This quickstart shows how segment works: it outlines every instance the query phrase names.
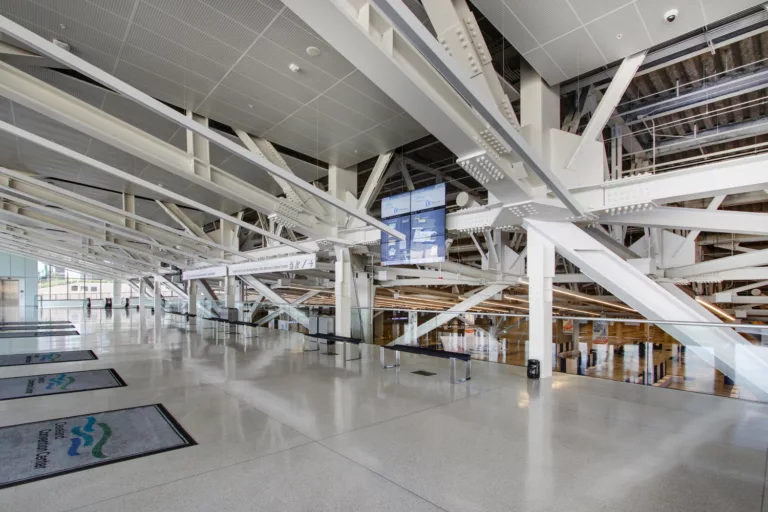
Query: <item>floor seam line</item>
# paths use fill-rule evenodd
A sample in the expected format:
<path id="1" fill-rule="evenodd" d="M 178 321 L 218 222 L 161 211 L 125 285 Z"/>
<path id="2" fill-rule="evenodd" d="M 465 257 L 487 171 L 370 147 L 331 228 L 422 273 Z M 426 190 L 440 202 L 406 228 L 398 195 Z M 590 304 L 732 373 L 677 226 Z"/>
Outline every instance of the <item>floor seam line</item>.
<path id="1" fill-rule="evenodd" d="M 297 448 L 308 446 L 312 444 L 320 444 L 316 441 L 311 440 L 305 443 L 289 447 L 273 452 L 260 455 L 246 460 L 240 461 L 217 468 L 214 468 L 198 473 L 159 484 L 154 485 L 123 494 L 101 500 L 74 508 L 64 510 L 63 512 L 75 512 L 80 509 L 93 506 L 98 504 L 139 493 L 167 485 L 204 475 L 214 472 L 250 462 L 263 458 L 282 453 Z"/>
<path id="2" fill-rule="evenodd" d="M 418 498 L 432 505 L 441 511 L 448 512 L 446 509 L 438 505 L 426 498 L 388 478 L 385 476 L 373 470 L 342 454 L 320 442 L 318 442 L 319 445 L 327 449 L 333 453 L 366 470 L 374 474 Z"/>

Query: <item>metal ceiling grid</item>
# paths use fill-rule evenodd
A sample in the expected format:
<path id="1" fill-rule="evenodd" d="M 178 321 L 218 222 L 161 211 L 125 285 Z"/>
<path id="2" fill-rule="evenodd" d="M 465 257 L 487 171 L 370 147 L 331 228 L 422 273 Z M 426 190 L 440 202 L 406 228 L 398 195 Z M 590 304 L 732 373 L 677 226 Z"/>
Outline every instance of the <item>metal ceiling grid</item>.
<path id="1" fill-rule="evenodd" d="M 402 115 L 402 110 L 278 0 L 138 0 L 134 2 L 114 0 L 10 0 L 0 5 L 0 13 L 50 39 L 55 38 L 71 44 L 74 53 L 161 100 L 188 109 L 298 151 L 346 167 L 375 155 L 372 151 L 390 150 L 427 133 L 411 117 Z M 363 140 L 378 136 L 376 143 L 349 150 L 352 139 L 374 128 Z M 308 46 L 318 47 L 320 55 L 311 58 L 306 52 Z M 426 14 L 419 4 L 409 1 L 426 22 Z M 288 68 L 291 62 L 302 68 L 294 74 Z"/>
<path id="2" fill-rule="evenodd" d="M 486 17 L 551 85 L 578 76 L 647 48 L 660 44 L 739 12 L 762 4 L 760 0 L 538 0 L 474 0 L 473 2 Z M 668 23 L 663 15 L 674 7 L 680 11 L 674 23 Z"/>

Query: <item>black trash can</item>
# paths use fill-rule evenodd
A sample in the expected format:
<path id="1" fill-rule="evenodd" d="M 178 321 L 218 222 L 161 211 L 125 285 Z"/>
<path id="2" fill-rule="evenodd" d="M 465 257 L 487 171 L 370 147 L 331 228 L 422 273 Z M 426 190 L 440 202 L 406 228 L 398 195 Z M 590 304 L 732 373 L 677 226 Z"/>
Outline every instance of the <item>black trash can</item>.
<path id="1" fill-rule="evenodd" d="M 540 379 L 540 361 L 535 359 L 529 359 L 527 363 L 527 374 L 528 378 L 533 379 Z"/>
<path id="2" fill-rule="evenodd" d="M 112 298 L 106 298 L 105 301 L 105 309 L 112 309 Z"/>

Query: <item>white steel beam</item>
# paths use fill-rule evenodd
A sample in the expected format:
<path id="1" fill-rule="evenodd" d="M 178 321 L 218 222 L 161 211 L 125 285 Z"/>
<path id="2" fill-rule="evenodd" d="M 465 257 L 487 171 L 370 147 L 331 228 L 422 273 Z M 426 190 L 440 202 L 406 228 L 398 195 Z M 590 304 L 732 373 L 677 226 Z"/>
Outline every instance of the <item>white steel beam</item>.
<path id="1" fill-rule="evenodd" d="M 401 344 L 409 344 L 415 341 L 420 337 L 447 323 L 453 319 L 494 296 L 510 286 L 509 284 L 493 284 L 478 292 L 452 307 L 449 311 L 442 312 L 433 318 L 419 325 L 414 333 L 409 330 L 403 335 L 391 342 L 390 345 Z"/>
<path id="2" fill-rule="evenodd" d="M 580 215 L 581 209 L 553 173 L 544 167 L 517 130 L 493 106 L 490 110 L 485 102 L 478 100 L 474 85 L 426 29 L 401 2 L 396 5 L 385 0 L 362 2 L 347 0 L 318 0 L 311 2 L 300 0 L 285 0 L 290 8 L 460 158 L 463 165 L 475 172 L 486 185 L 494 189 L 495 196 L 504 201 L 519 201 L 527 199 L 532 191 L 531 185 L 513 165 L 521 159 L 536 176 L 553 190 L 568 207 Z M 483 157 L 493 171 L 488 173 L 474 163 Z"/>
<path id="3" fill-rule="evenodd" d="M 175 283 L 169 280 L 164 276 L 160 274 L 156 274 L 154 277 L 155 281 L 159 281 L 163 283 L 176 294 L 184 300 L 188 300 L 188 295 L 186 291 L 182 287 Z"/>
<path id="4" fill-rule="evenodd" d="M 242 130 L 235 129 L 235 132 L 244 145 L 252 152 L 278 166 L 289 173 L 294 174 L 282 156 L 272 144 L 271 142 L 261 138 L 253 137 Z M 269 174 L 279 185 L 289 200 L 296 204 L 305 206 L 321 220 L 328 212 L 324 209 L 315 196 L 311 195 L 305 191 L 294 186 L 275 174 Z"/>
<path id="5" fill-rule="evenodd" d="M 649 174 L 612 181 L 598 186 L 580 188 L 574 195 L 591 210 L 607 209 L 633 205 L 640 205 L 652 203 L 661 204 L 714 197 L 768 189 L 768 174 L 764 171 L 768 163 L 768 154 L 759 154 L 720 162 L 712 163 L 680 170 L 661 173 L 654 175 Z"/>
<path id="6" fill-rule="evenodd" d="M 218 298 L 215 292 L 205 279 L 199 279 L 197 281 L 199 285 L 199 291 L 211 302 L 210 309 L 211 311 L 219 317 L 221 312 L 218 302 Z"/>
<path id="7" fill-rule="evenodd" d="M 483 127 L 480 133 L 493 133 L 491 146 L 497 145 L 503 153 L 507 146 L 519 157 L 529 170 L 535 174 L 574 215 L 579 216 L 584 215 L 584 210 L 559 179 L 543 162 L 508 119 L 503 116 L 495 105 L 490 107 L 453 60 L 446 56 L 442 48 L 408 7 L 400 0 L 371 0 L 371 4 L 375 5 L 391 22 L 394 29 L 402 34 L 403 38 L 416 48 L 423 57 L 464 100 L 475 112 Z"/>
<path id="8" fill-rule="evenodd" d="M 0 189 L 20 193 L 26 197 L 62 208 L 66 210 L 86 215 L 94 219 L 103 219 L 105 223 L 120 226 L 123 220 L 131 220 L 134 225 L 133 230 L 155 240 L 162 241 L 172 246 L 181 244 L 196 252 L 201 252 L 199 248 L 187 244 L 192 242 L 206 246 L 210 248 L 224 249 L 224 247 L 211 241 L 207 238 L 201 239 L 194 234 L 186 235 L 166 225 L 118 208 L 97 201 L 68 190 L 57 187 L 24 173 L 0 167 L 0 174 L 11 178 L 8 186 L 0 185 Z M 246 259 L 251 259 L 247 254 L 238 251 L 236 254 Z"/>
<path id="9" fill-rule="evenodd" d="M 265 325 L 275 318 L 279 316 L 284 313 L 291 314 L 289 310 L 291 308 L 284 308 L 280 307 L 257 322 L 259 326 Z M 292 306 L 297 306 L 305 302 L 321 292 L 320 290 L 311 290 L 299 297 L 289 304 Z"/>
<path id="10" fill-rule="evenodd" d="M 608 89 L 593 114 L 587 126 L 577 147 L 574 151 L 566 167 L 573 168 L 576 162 L 581 158 L 581 154 L 590 142 L 597 141 L 620 101 L 645 58 L 647 51 L 643 50 L 624 59 L 616 74 L 613 78 Z"/>
<path id="11" fill-rule="evenodd" d="M 281 307 L 281 310 L 296 319 L 299 323 L 305 327 L 309 327 L 309 320 L 306 314 L 298 309 L 291 306 L 289 302 L 261 281 L 253 276 L 248 275 L 238 276 L 241 280 L 253 288 L 269 301 Z"/>
<path id="12" fill-rule="evenodd" d="M 677 254 L 687 243 L 691 243 L 695 242 L 701 232 L 701 229 L 692 229 L 685 238 L 673 255 L 673 256 Z M 714 196 L 710 203 L 705 210 L 712 211 L 717 210 L 722 204 L 726 197 L 725 195 Z"/>
<path id="13" fill-rule="evenodd" d="M 232 219 L 229 215 L 148 181 L 137 177 L 99 161 L 43 138 L 5 122 L 0 121 L 0 130 L 43 147 L 49 150 L 131 183 L 138 185 L 174 201 L 192 207 L 221 219 Z M 281 243 L 292 247 L 302 252 L 309 252 L 299 244 L 275 235 L 246 222 L 234 219 L 233 222 L 246 229 L 250 230 Z"/>
<path id="14" fill-rule="evenodd" d="M 437 38 L 474 85 L 478 93 L 486 103 L 495 105 L 498 110 L 515 128 L 519 130 L 519 123 L 509 99 L 503 89 L 500 76 L 495 71 L 491 55 L 475 17 L 465 0 L 424 0 L 422 3 L 437 34 Z"/>
<path id="15" fill-rule="evenodd" d="M 650 320 L 667 320 L 673 322 L 701 322 L 722 323 L 673 284 L 659 285 L 623 260 L 571 223 L 526 219 L 525 225 L 529 232 L 533 230 L 554 244 L 558 252 L 580 268 L 582 272 Z M 700 327 L 681 324 L 656 324 L 705 360 L 711 360 L 713 350 L 716 368 L 733 379 L 740 385 L 746 385 L 762 396 L 768 396 L 768 362 L 761 357 L 745 339 L 731 329 L 722 327 Z"/>
<path id="16" fill-rule="evenodd" d="M 694 239 L 702 231 L 725 233 L 768 235 L 768 214 L 760 213 L 733 211 L 714 211 L 710 209 L 700 209 L 669 207 L 661 207 L 653 209 L 601 216 L 599 222 L 603 224 L 616 225 L 626 225 L 673 229 L 690 229 Z"/>
<path id="17" fill-rule="evenodd" d="M 201 227 L 197 225 L 176 205 L 172 203 L 155 200 L 156 204 L 161 207 L 166 214 L 179 225 L 180 225 L 185 232 L 198 238 L 213 241 L 209 235 L 203 231 Z"/>
<path id="18" fill-rule="evenodd" d="M 376 194 L 385 180 L 384 175 L 392 160 L 394 152 L 390 151 L 379 155 L 370 175 L 358 200 L 357 206 L 358 210 L 369 211 L 371 204 L 376 200 Z"/>
<path id="19" fill-rule="evenodd" d="M 768 249 L 767 249 L 715 259 L 695 264 L 666 270 L 665 276 L 671 278 L 685 278 L 716 273 L 724 271 L 764 265 L 768 265 Z"/>
<path id="20" fill-rule="evenodd" d="M 342 200 L 335 198 L 298 177 L 263 158 L 259 157 L 247 149 L 205 126 L 198 123 L 157 100 L 71 53 L 59 48 L 51 42 L 5 17 L 0 15 L 0 30 L 37 51 L 87 76 L 161 116 L 203 137 L 211 142 L 252 163 L 270 173 L 274 174 L 323 201 L 345 212 L 402 240 L 404 235 L 366 214 L 362 214 Z M 221 176 L 228 179 L 217 188 L 226 196 L 238 193 L 238 189 L 264 192 L 224 172 Z M 262 209 L 264 205 L 259 205 L 258 209 Z M 191 177 L 196 175 L 191 171 Z"/>

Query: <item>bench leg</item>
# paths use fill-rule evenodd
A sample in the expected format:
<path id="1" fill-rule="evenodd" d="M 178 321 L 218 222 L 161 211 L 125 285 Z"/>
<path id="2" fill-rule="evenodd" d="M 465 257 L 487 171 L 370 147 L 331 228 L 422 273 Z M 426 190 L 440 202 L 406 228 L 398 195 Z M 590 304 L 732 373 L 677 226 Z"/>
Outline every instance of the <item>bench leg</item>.
<path id="1" fill-rule="evenodd" d="M 380 360 L 382 368 L 383 369 L 398 367 L 400 366 L 400 351 L 395 351 L 396 364 L 391 365 L 387 365 L 385 361 L 385 349 L 382 347 L 380 347 Z"/>
<path id="2" fill-rule="evenodd" d="M 471 361 L 469 360 L 465 361 L 465 370 L 466 374 L 465 378 L 461 379 L 457 379 L 456 374 L 456 358 L 450 358 L 450 378 L 451 382 L 457 384 L 465 382 L 471 379 Z"/>
<path id="3" fill-rule="evenodd" d="M 344 356 L 347 361 L 361 360 L 362 356 L 361 349 L 359 345 L 354 345 L 358 347 L 357 348 L 358 353 L 357 357 L 346 359 L 346 349 L 347 343 L 345 343 L 344 346 Z"/>

